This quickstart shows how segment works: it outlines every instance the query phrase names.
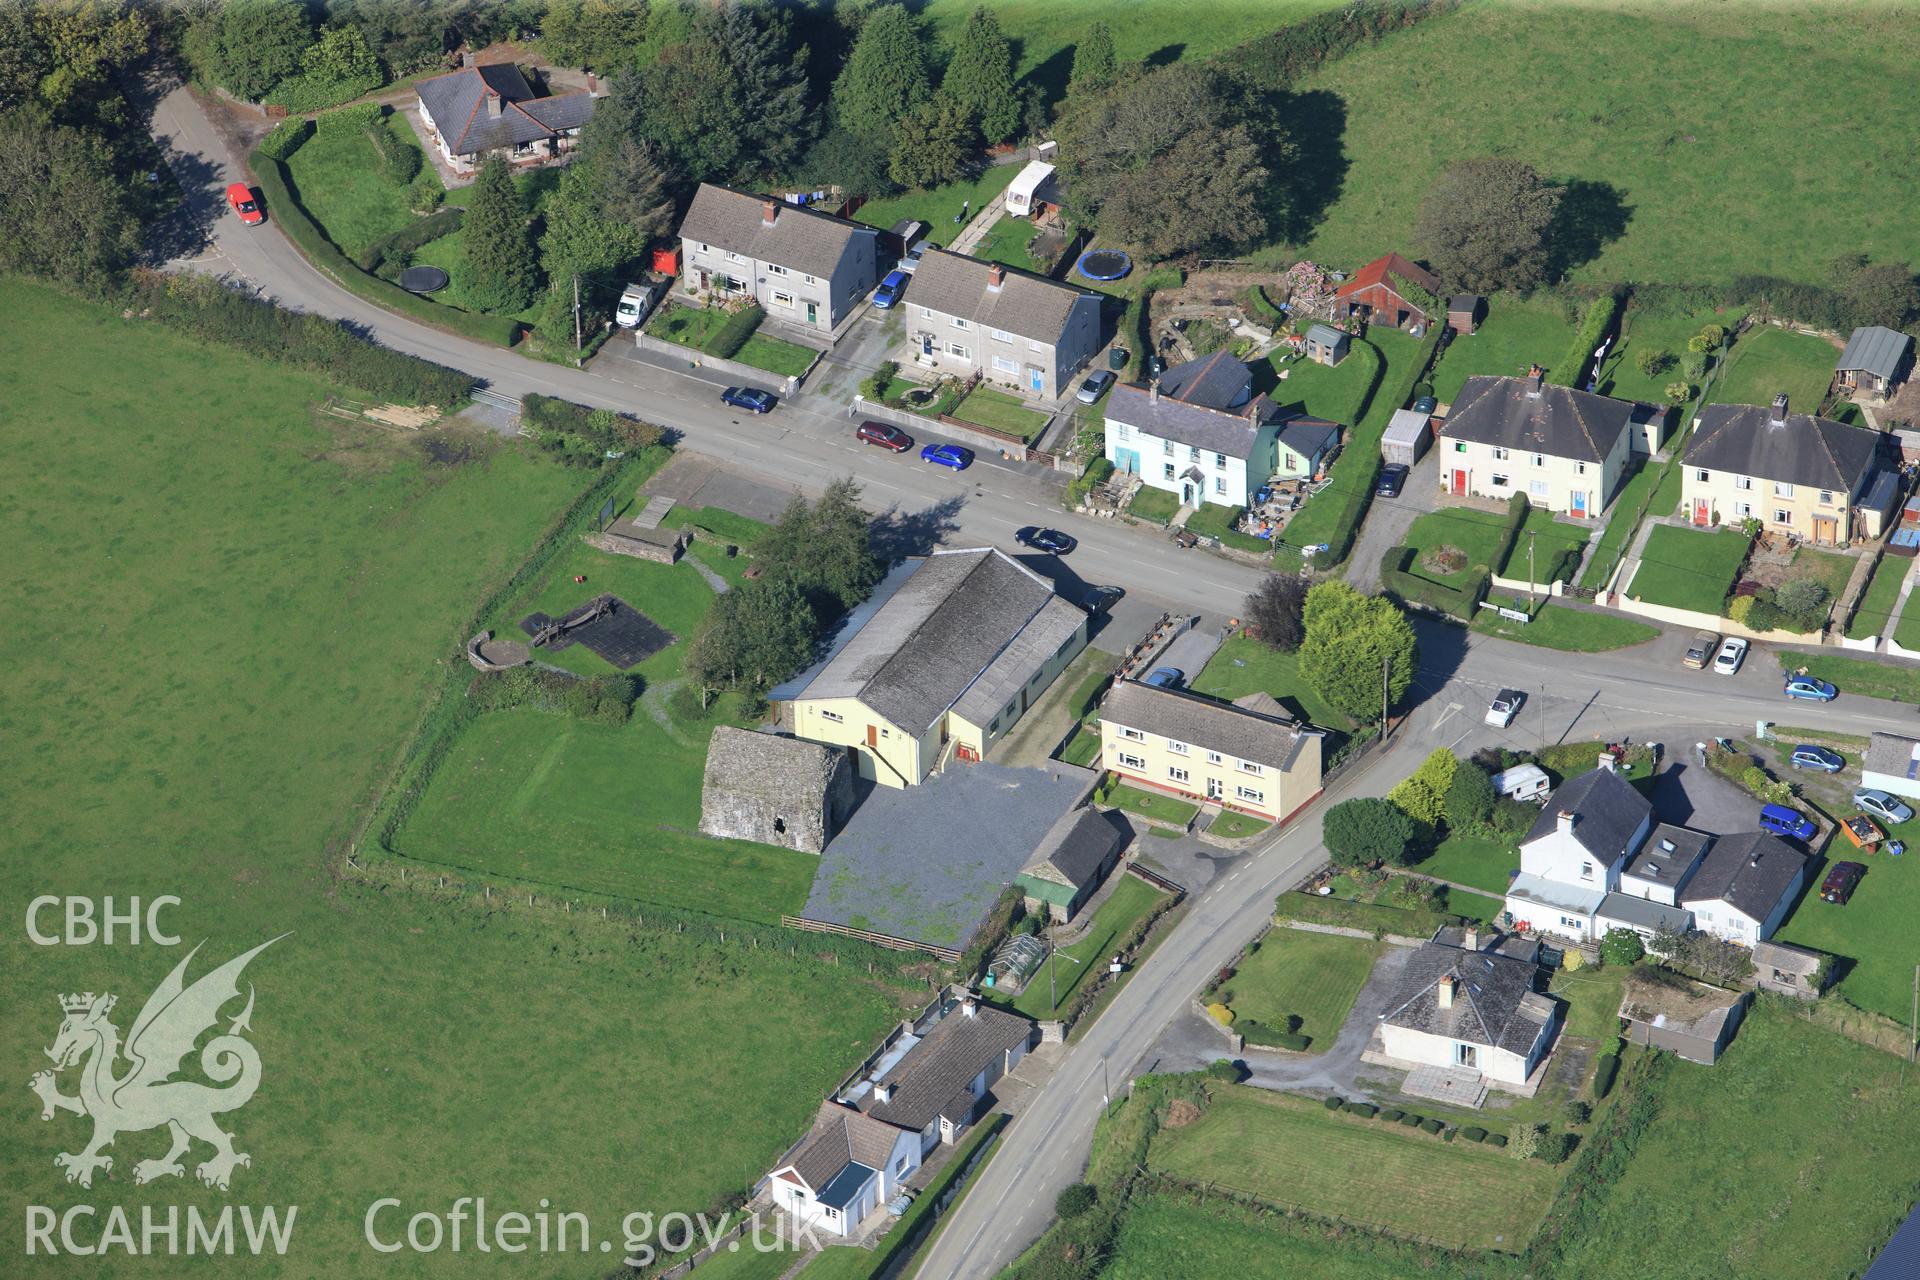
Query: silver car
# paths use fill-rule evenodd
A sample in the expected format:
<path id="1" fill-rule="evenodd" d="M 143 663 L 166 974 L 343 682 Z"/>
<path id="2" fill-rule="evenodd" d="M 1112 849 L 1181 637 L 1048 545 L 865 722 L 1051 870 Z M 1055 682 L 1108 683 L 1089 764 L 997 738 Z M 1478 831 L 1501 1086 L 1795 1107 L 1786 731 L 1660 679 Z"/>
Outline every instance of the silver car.
<path id="1" fill-rule="evenodd" d="M 1914 811 L 1910 806 L 1884 790 L 1863 788 L 1854 792 L 1853 801 L 1863 811 L 1890 824 L 1901 824 L 1913 819 Z"/>
<path id="2" fill-rule="evenodd" d="M 1115 379 L 1115 375 L 1109 370 L 1098 370 L 1091 374 L 1083 383 L 1076 393 L 1076 398 L 1079 402 L 1090 405 L 1096 402 L 1100 396 Z"/>

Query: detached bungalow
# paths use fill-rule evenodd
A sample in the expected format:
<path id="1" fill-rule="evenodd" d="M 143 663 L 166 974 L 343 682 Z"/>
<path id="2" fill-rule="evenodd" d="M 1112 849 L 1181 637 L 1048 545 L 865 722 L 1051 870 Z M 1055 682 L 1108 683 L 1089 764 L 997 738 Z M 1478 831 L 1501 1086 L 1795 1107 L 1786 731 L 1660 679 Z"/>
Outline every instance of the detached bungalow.
<path id="1" fill-rule="evenodd" d="M 1683 457 L 1682 508 L 1692 523 L 1701 527 L 1756 518 L 1771 529 L 1797 534 L 1822 545 L 1844 545 L 1858 538 L 1880 535 L 1898 488 L 1875 483 L 1883 470 L 1898 466 L 1892 443 L 1880 433 L 1807 414 L 1790 412 L 1786 395 L 1777 395 L 1770 407 L 1722 404 L 1705 406 Z"/>
<path id="2" fill-rule="evenodd" d="M 800 1223 L 837 1236 L 849 1236 L 870 1215 L 893 1198 L 921 1162 L 921 1145 L 918 1134 L 873 1118 L 847 1106 L 831 1101 L 822 1103 L 810 1133 L 771 1174 L 769 1185 L 774 1203 L 793 1214 Z"/>
<path id="3" fill-rule="evenodd" d="M 1538 365 L 1524 378 L 1476 376 L 1468 378 L 1439 430 L 1441 483 L 1445 493 L 1508 500 L 1515 492 L 1526 494 L 1530 505 L 1581 518 L 1598 518 L 1621 484 L 1633 447 L 1633 403 L 1545 383 Z"/>
<path id="4" fill-rule="evenodd" d="M 516 65 L 506 63 L 467 67 L 416 84 L 418 108 L 429 135 L 449 167 L 459 174 L 473 174 L 490 155 L 499 154 L 514 165 L 548 164 L 572 150 L 578 134 L 593 114 L 595 99 L 590 93 L 578 92 L 538 98 Z"/>
<path id="5" fill-rule="evenodd" d="M 1100 295 L 944 249 L 929 249 L 911 277 L 904 300 L 908 318 L 909 349 L 914 362 L 965 378 L 977 374 L 986 380 L 1038 398 L 1056 399 L 1066 391 L 1073 376 L 1094 358 L 1101 346 Z"/>
<path id="6" fill-rule="evenodd" d="M 831 332 L 877 282 L 878 230 L 799 205 L 712 184 L 701 184 L 680 227 L 683 260 L 682 287 L 685 292 L 723 298 L 749 296 L 763 308 L 770 320 Z"/>
<path id="7" fill-rule="evenodd" d="M 1468 929 L 1454 946 L 1446 932 L 1414 951 L 1380 1021 L 1381 1050 L 1392 1059 L 1477 1074 L 1485 1083 L 1524 1088 L 1545 1062 L 1559 1024 L 1560 1004 L 1539 990 L 1544 972 L 1538 964 L 1511 953 L 1508 943 L 1527 944 Z"/>
<path id="8" fill-rule="evenodd" d="M 1446 318 L 1439 313 L 1440 281 L 1428 271 L 1398 253 L 1389 253 L 1363 266 L 1336 289 L 1333 305 L 1334 318 L 1344 320 L 1358 319 L 1398 329 L 1423 331 L 1432 320 Z"/>

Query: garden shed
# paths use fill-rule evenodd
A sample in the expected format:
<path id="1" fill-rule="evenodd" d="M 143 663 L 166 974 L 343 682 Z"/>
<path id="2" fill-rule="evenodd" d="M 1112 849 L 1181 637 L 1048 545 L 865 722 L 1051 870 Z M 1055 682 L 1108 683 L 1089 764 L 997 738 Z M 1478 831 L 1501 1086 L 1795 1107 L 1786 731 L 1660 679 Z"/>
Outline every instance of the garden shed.
<path id="1" fill-rule="evenodd" d="M 1398 463 L 1412 467 L 1424 453 L 1432 438 L 1432 433 L 1429 416 L 1410 409 L 1401 409 L 1394 413 L 1381 439 L 1381 450 L 1383 461 L 1390 464 Z"/>
<path id="2" fill-rule="evenodd" d="M 1348 353 L 1351 338 L 1348 333 L 1325 324 L 1314 324 L 1308 330 L 1304 339 L 1303 352 L 1307 359 L 1329 366 L 1337 365 Z"/>
<path id="3" fill-rule="evenodd" d="M 1457 334 L 1468 335 L 1474 334 L 1485 302 L 1478 294 L 1457 294 L 1449 300 L 1447 325 Z"/>

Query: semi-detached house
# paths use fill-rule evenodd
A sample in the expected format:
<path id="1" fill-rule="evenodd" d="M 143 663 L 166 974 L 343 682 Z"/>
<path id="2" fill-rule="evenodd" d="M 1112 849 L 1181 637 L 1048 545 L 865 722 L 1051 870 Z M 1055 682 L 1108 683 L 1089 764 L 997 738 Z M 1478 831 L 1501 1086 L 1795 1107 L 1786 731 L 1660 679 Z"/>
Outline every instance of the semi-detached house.
<path id="1" fill-rule="evenodd" d="M 1598 518 L 1622 482 L 1637 441 L 1644 441 L 1653 413 L 1633 403 L 1545 383 L 1537 365 L 1525 378 L 1470 376 L 1453 402 L 1440 431 L 1440 485 L 1444 493 L 1506 500 L 1516 493 L 1525 494 L 1530 505 L 1580 518 Z"/>
<path id="2" fill-rule="evenodd" d="M 943 249 L 929 249 L 912 276 L 905 295 L 909 353 L 914 363 L 964 378 L 974 375 L 1033 397 L 1055 400 L 1067 390 L 1073 376 L 1090 362 L 1101 348 L 1100 295 Z"/>
<path id="3" fill-rule="evenodd" d="M 1794 534 L 1824 545 L 1843 545 L 1856 539 L 1878 536 L 1898 495 L 1896 458 L 1888 438 L 1881 433 L 1790 410 L 1786 395 L 1778 395 L 1769 407 L 1723 404 L 1703 408 L 1683 458 L 1682 514 L 1699 527 L 1758 519 L 1768 528 Z"/>
<path id="4" fill-rule="evenodd" d="M 683 262 L 681 285 L 684 292 L 724 299 L 749 297 L 765 310 L 767 319 L 831 332 L 877 282 L 878 230 L 806 207 L 713 184 L 701 184 L 680 227 Z"/>

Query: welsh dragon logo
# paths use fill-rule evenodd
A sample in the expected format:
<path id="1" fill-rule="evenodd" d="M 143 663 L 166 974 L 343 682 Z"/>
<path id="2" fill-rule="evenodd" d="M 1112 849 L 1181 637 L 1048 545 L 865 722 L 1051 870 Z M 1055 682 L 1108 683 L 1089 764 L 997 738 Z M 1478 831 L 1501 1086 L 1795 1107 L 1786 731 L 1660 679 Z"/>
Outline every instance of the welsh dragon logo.
<path id="1" fill-rule="evenodd" d="M 185 957 L 150 996 L 133 1023 L 123 1047 L 118 1028 L 109 1019 L 118 997 L 90 992 L 60 997 L 63 1019 L 55 1044 L 45 1051 L 56 1066 L 36 1073 L 28 1083 L 41 1100 L 43 1122 L 62 1110 L 93 1119 L 93 1136 L 81 1152 L 56 1154 L 54 1164 L 66 1170 L 66 1180 L 90 1188 L 95 1172 L 111 1172 L 114 1159 L 101 1153 L 118 1135 L 167 1126 L 172 1145 L 163 1157 L 138 1161 L 133 1168 L 136 1184 L 185 1173 L 181 1160 L 196 1139 L 213 1147 L 213 1155 L 195 1169 L 201 1183 L 226 1191 L 235 1167 L 251 1165 L 251 1156 L 235 1149 L 232 1135 L 219 1127 L 214 1117 L 243 1107 L 253 1097 L 262 1075 L 259 1054 L 242 1033 L 248 1031 L 255 998 L 249 983 L 244 1008 L 199 1051 L 200 1070 L 215 1086 L 175 1078 L 203 1033 L 217 1026 L 221 1008 L 240 996 L 239 977 L 249 962 L 279 937 L 251 949 L 187 985 L 184 975 L 199 946 Z M 77 1096 L 59 1093 L 56 1073 L 80 1065 Z M 122 1058 L 127 1069 L 115 1073 Z"/>

